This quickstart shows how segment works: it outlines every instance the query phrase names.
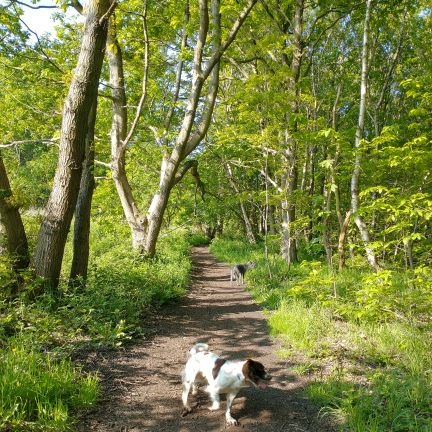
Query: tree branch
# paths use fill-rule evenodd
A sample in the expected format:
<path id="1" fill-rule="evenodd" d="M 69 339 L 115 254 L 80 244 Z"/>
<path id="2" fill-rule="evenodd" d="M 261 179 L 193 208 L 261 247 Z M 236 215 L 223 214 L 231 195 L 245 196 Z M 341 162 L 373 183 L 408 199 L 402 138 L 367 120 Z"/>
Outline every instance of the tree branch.
<path id="1" fill-rule="evenodd" d="M 173 182 L 173 187 L 179 183 L 187 172 L 190 171 L 196 185 L 200 192 L 202 198 L 204 201 L 205 190 L 205 186 L 200 178 L 198 170 L 198 160 L 192 159 L 185 162 L 182 166 L 177 172 Z"/>
<path id="2" fill-rule="evenodd" d="M 232 43 L 245 20 L 255 4 L 256 4 L 258 0 L 249 0 L 249 3 L 245 7 L 233 25 L 225 41 L 221 45 L 219 49 L 214 53 L 212 57 L 209 61 L 203 75 L 204 80 L 209 76 L 215 64 L 219 62 L 222 56 Z"/>
<path id="3" fill-rule="evenodd" d="M 275 187 L 276 190 L 281 193 L 283 192 L 283 189 L 278 185 L 276 181 L 271 178 L 265 171 L 261 169 L 260 172 L 267 181 L 268 182 L 274 187 Z"/>
<path id="4" fill-rule="evenodd" d="M 193 69 L 191 90 L 185 110 L 185 112 L 181 128 L 176 141 L 178 146 L 177 150 L 175 152 L 175 158 L 179 158 L 184 151 L 184 147 L 189 139 L 192 127 L 195 121 L 197 107 L 198 105 L 204 80 L 202 76 L 202 61 L 203 51 L 208 32 L 209 27 L 208 4 L 208 0 L 200 0 L 199 4 L 200 16 L 200 27 L 194 52 Z"/>
<path id="5" fill-rule="evenodd" d="M 34 143 L 35 144 L 41 143 L 49 145 L 55 145 L 59 146 L 54 142 L 60 140 L 60 138 L 54 138 L 52 139 L 43 139 L 23 140 L 13 141 L 6 144 L 0 144 L 0 148 L 8 148 L 18 146 L 24 144 Z"/>
<path id="6" fill-rule="evenodd" d="M 149 42 L 147 26 L 147 1 L 145 0 L 144 3 L 144 10 L 142 15 L 143 23 L 144 47 L 145 45 L 144 56 L 144 67 L 142 85 L 142 92 L 137 108 L 136 114 L 131 126 L 129 132 L 124 140 L 123 139 L 122 146 L 125 148 L 129 142 L 133 135 L 138 124 L 139 118 L 141 114 L 143 106 L 147 96 L 148 75 L 149 63 L 148 59 L 149 57 Z"/>
<path id="7" fill-rule="evenodd" d="M 20 17 L 19 20 L 27 29 L 30 33 L 34 35 L 37 41 L 37 44 L 41 52 L 45 58 L 48 62 L 50 64 L 54 67 L 60 72 L 63 73 L 63 70 L 53 62 L 43 49 L 42 46 L 40 39 L 37 33 L 30 29 L 30 28 Z"/>
<path id="8" fill-rule="evenodd" d="M 217 62 L 214 67 L 211 73 L 211 77 L 203 113 L 202 118 L 198 126 L 196 131 L 187 143 L 184 150 L 183 155 L 185 157 L 193 151 L 204 137 L 207 132 L 210 125 L 217 94 L 219 85 L 219 62 Z M 213 23 L 212 30 L 212 38 L 213 52 L 216 53 L 220 50 L 221 40 L 220 4 L 218 0 L 212 0 L 212 19 Z"/>
<path id="9" fill-rule="evenodd" d="M 189 1 L 187 1 L 185 7 L 185 13 L 183 34 L 180 47 L 180 60 L 177 67 L 175 84 L 175 88 L 170 107 L 165 118 L 164 125 L 164 130 L 162 140 L 163 145 L 167 146 L 167 136 L 174 112 L 174 108 L 179 96 L 181 83 L 181 77 L 183 69 L 184 63 L 183 57 L 183 52 L 187 45 L 187 26 L 189 22 L 190 18 Z"/>

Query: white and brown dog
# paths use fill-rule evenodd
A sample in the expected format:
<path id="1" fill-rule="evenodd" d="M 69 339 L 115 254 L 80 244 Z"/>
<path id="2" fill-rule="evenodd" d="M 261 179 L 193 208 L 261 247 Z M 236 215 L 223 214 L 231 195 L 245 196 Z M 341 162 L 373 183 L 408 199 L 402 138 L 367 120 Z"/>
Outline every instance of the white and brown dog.
<path id="1" fill-rule="evenodd" d="M 261 363 L 250 359 L 243 361 L 232 361 L 223 359 L 216 354 L 209 351 L 208 345 L 204 343 L 197 343 L 190 349 L 189 356 L 182 377 L 183 386 L 182 399 L 184 407 L 182 417 L 191 412 L 191 408 L 188 402 L 189 391 L 192 389 L 192 394 L 196 394 L 197 390 L 197 384 L 203 383 L 208 384 L 206 390 L 209 394 L 212 401 L 212 405 L 209 409 L 213 411 L 220 408 L 220 394 L 226 394 L 226 422 L 231 425 L 238 425 L 238 421 L 231 416 L 230 408 L 234 399 L 242 387 L 247 387 L 251 385 L 257 388 L 266 388 L 271 378 Z"/>

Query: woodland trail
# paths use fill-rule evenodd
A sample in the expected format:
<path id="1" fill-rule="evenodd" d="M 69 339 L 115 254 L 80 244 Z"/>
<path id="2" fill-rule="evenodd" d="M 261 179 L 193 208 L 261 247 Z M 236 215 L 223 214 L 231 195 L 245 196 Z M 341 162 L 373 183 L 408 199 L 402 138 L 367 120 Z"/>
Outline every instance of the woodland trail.
<path id="1" fill-rule="evenodd" d="M 275 354 L 279 346 L 269 337 L 266 321 L 258 305 L 253 302 L 249 293 L 242 287 L 230 284 L 228 266 L 215 260 L 206 247 L 193 248 L 194 267 L 191 287 L 187 296 L 181 303 L 163 309 L 162 314 L 153 325 L 153 337 L 137 342 L 133 347 L 113 353 L 94 353 L 87 358 L 87 366 L 99 370 L 103 387 L 103 396 L 98 406 L 80 420 L 77 430 L 81 432 L 136 432 L 147 431 L 170 432 L 209 432 L 226 430 L 248 432 L 327 432 L 335 430 L 328 421 L 318 415 L 318 410 L 300 391 L 307 382 L 305 378 L 295 376 L 290 370 L 292 363 L 277 358 Z M 232 413 L 240 422 L 240 426 L 225 426 L 225 403 L 222 397 L 221 410 L 214 412 L 208 411 L 209 399 L 203 391 L 191 399 L 194 409 L 190 415 L 181 418 L 181 372 L 184 366 L 188 350 L 198 341 L 209 343 L 209 349 L 226 358 L 236 359 L 253 358 L 262 362 L 273 377 L 271 386 L 263 390 L 250 388 L 242 389 L 232 405 Z"/>

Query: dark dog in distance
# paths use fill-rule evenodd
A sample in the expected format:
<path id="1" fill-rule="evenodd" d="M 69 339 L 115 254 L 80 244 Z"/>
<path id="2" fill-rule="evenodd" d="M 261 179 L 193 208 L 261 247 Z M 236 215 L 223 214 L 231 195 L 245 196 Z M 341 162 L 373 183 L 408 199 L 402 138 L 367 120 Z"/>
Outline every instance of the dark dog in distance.
<path id="1" fill-rule="evenodd" d="M 230 277 L 231 283 L 231 285 L 235 279 L 237 283 L 237 285 L 243 284 L 244 282 L 244 277 L 247 270 L 251 268 L 254 268 L 256 264 L 255 263 L 254 261 L 248 261 L 247 263 L 243 264 L 238 264 L 231 268 L 231 279 Z"/>

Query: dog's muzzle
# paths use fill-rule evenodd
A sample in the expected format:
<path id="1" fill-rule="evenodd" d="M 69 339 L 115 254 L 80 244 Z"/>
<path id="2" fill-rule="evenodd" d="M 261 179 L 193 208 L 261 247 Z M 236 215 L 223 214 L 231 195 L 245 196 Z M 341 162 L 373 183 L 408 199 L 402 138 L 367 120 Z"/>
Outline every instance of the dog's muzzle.
<path id="1" fill-rule="evenodd" d="M 269 374 L 266 374 L 264 377 L 259 379 L 257 383 L 257 386 L 260 388 L 266 388 L 269 386 L 271 378 L 273 377 Z"/>

